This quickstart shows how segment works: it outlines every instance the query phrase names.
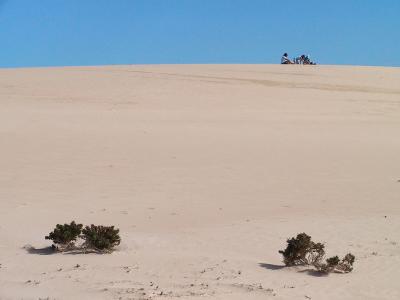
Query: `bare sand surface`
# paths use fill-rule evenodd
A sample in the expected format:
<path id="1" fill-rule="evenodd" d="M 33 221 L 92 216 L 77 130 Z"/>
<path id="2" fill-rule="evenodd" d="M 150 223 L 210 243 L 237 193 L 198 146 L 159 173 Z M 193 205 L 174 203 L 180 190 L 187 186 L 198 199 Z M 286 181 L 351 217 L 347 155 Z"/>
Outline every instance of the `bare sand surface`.
<path id="1" fill-rule="evenodd" d="M 239 65 L 167 65 L 163 66 L 128 66 L 4 69 L 0 73 L 0 299 L 292 299 L 332 299 L 365 300 L 400 299 L 400 68 L 369 67 Z M 47 248 L 51 243 L 43 238 L 58 224 L 72 220 L 87 224 L 116 225 L 121 231 L 122 243 L 114 253 L 105 255 L 52 253 Z M 324 276 L 303 268 L 284 268 L 278 250 L 283 249 L 287 238 L 305 231 L 316 240 L 326 242 L 328 255 L 354 253 L 357 258 L 353 273 Z"/>

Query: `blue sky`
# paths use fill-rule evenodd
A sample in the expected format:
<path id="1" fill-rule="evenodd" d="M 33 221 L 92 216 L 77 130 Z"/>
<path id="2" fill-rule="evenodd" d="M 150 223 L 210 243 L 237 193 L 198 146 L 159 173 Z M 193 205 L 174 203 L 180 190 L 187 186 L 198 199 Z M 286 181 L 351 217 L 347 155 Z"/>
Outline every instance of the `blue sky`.
<path id="1" fill-rule="evenodd" d="M 198 63 L 278 63 L 283 52 L 288 52 L 290 56 L 305 53 L 321 64 L 342 64 L 400 66 L 400 0 L 301 0 L 297 1 L 259 0 L 0 0 L 0 67 L 125 64 Z"/>

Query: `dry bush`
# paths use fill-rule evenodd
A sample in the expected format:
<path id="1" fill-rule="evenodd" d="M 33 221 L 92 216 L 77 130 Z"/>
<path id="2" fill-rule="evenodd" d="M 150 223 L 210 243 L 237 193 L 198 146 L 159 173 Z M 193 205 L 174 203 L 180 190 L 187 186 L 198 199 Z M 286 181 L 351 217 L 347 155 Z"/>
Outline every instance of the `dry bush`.
<path id="1" fill-rule="evenodd" d="M 83 224 L 76 224 L 74 220 L 70 224 L 66 224 L 62 225 L 61 224 L 57 224 L 54 230 L 48 234 L 45 238 L 53 241 L 53 247 L 59 250 L 63 251 L 71 249 L 75 247 L 75 242 L 80 235 L 82 230 Z"/>
<path id="2" fill-rule="evenodd" d="M 95 225 L 87 226 L 83 229 L 83 224 L 76 224 L 74 220 L 69 224 L 57 224 L 54 230 L 51 232 L 45 238 L 53 241 L 52 247 L 60 251 L 68 251 L 87 252 L 87 250 L 92 250 L 96 252 L 112 252 L 115 246 L 119 245 L 121 241 L 119 234 L 119 229 L 115 229 L 114 226 L 97 226 Z M 80 239 L 78 245 L 74 244 Z"/>
<path id="3" fill-rule="evenodd" d="M 287 240 L 287 249 L 278 251 L 284 256 L 284 262 L 286 266 L 303 265 L 311 265 L 317 263 L 321 261 L 325 254 L 324 245 L 321 243 L 315 243 L 312 241 L 310 236 L 305 233 L 299 233 L 296 238 L 292 238 Z"/>
<path id="4" fill-rule="evenodd" d="M 299 233 L 296 238 L 287 239 L 287 246 L 285 250 L 278 251 L 283 255 L 283 260 L 286 266 L 310 265 L 315 267 L 319 272 L 326 273 L 336 272 L 347 273 L 352 271 L 355 258 L 354 254 L 348 253 L 341 261 L 337 255 L 329 258 L 323 263 L 322 261 L 325 255 L 325 248 L 323 243 L 314 243 L 309 235 L 303 233 Z"/>
<path id="5" fill-rule="evenodd" d="M 83 248 L 93 250 L 104 252 L 111 252 L 115 246 L 119 245 L 121 240 L 119 234 L 119 229 L 115 229 L 114 226 L 97 226 L 92 224 L 90 227 L 86 226 L 82 231 L 82 237 L 84 241 Z"/>

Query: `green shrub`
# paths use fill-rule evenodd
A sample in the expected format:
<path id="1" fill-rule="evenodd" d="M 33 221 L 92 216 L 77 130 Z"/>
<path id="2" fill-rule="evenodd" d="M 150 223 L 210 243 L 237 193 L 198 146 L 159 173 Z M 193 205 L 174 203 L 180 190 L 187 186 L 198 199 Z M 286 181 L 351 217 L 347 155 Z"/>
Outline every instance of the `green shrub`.
<path id="1" fill-rule="evenodd" d="M 355 260 L 355 256 L 353 254 L 349 253 L 341 260 L 336 268 L 339 271 L 341 271 L 345 273 L 351 272 L 353 269 L 353 265 Z"/>
<path id="2" fill-rule="evenodd" d="M 314 266 L 315 266 L 318 271 L 325 273 L 329 273 L 335 270 L 335 269 L 338 265 L 340 261 L 339 257 L 337 256 L 336 256 L 326 259 L 326 263 L 315 264 Z"/>
<path id="3" fill-rule="evenodd" d="M 83 225 L 81 224 L 76 224 L 74 220 L 70 224 L 66 224 L 62 225 L 61 224 L 57 224 L 54 230 L 48 234 L 45 238 L 53 241 L 53 247 L 62 250 L 67 250 L 74 247 L 74 243 L 81 233 Z"/>
<path id="4" fill-rule="evenodd" d="M 315 243 L 312 241 L 310 236 L 304 233 L 299 233 L 296 238 L 287 239 L 287 246 L 285 250 L 278 251 L 283 255 L 283 260 L 286 266 L 307 265 L 313 266 L 319 271 L 323 273 L 329 273 L 335 271 L 345 273 L 351 272 L 353 269 L 353 265 L 355 260 L 355 256 L 349 252 L 341 261 L 338 256 L 334 256 L 327 259 L 325 263 L 321 263 L 325 255 L 325 248 L 323 243 Z"/>
<path id="5" fill-rule="evenodd" d="M 292 238 L 287 240 L 287 246 L 285 250 L 278 251 L 283 255 L 285 266 L 303 265 L 308 265 L 318 263 L 320 262 L 325 254 L 324 245 L 321 243 L 314 243 L 309 236 L 305 233 L 299 233 L 296 238 Z"/>
<path id="6" fill-rule="evenodd" d="M 89 228 L 87 225 L 82 231 L 82 237 L 85 241 L 83 245 L 84 249 L 90 249 L 98 251 L 112 251 L 115 246 L 119 245 L 121 240 L 119 234 L 119 229 L 114 229 L 114 226 L 96 226 L 92 224 Z"/>
<path id="7" fill-rule="evenodd" d="M 326 273 L 334 272 L 334 271 L 338 272 L 347 273 L 352 271 L 353 269 L 353 264 L 355 260 L 355 256 L 349 252 L 341 261 L 338 256 L 331 257 L 326 260 L 326 263 L 320 264 L 315 265 L 316 269 L 321 272 Z"/>

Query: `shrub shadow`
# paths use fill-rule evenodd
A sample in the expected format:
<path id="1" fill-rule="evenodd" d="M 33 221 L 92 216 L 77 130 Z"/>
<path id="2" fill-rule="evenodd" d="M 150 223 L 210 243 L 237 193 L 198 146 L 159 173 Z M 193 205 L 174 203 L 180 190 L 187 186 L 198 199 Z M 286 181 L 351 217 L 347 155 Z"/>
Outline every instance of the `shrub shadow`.
<path id="1" fill-rule="evenodd" d="M 300 273 L 306 273 L 308 275 L 316 277 L 325 277 L 329 275 L 328 273 L 320 272 L 314 269 L 304 269 L 306 270 L 301 270 L 297 272 Z"/>
<path id="2" fill-rule="evenodd" d="M 23 247 L 29 254 L 44 255 L 50 255 L 59 253 L 69 255 L 90 254 L 107 254 L 112 252 L 93 250 L 95 249 L 89 249 L 79 248 L 64 250 L 58 250 L 55 248 L 51 246 L 42 248 L 36 248 L 30 245 L 28 245 Z"/>
<path id="3" fill-rule="evenodd" d="M 308 268 L 306 269 L 299 270 L 296 272 L 301 273 L 305 273 L 308 275 L 316 277 L 325 277 L 329 275 L 329 274 L 317 271 L 317 270 L 310 268 Z M 270 270 L 280 270 L 286 268 L 299 268 L 297 267 L 287 267 L 284 265 L 280 265 L 265 263 L 259 263 L 258 265 L 263 268 Z"/>
<path id="4" fill-rule="evenodd" d="M 279 270 L 284 268 L 287 266 L 282 265 L 278 265 L 266 263 L 259 263 L 258 265 L 263 268 L 271 270 Z"/>
<path id="5" fill-rule="evenodd" d="M 40 248 L 36 248 L 32 246 L 28 245 L 29 246 L 24 246 L 23 249 L 25 249 L 29 254 L 44 255 L 51 255 L 57 253 L 54 248 L 50 246 L 48 247 Z"/>

